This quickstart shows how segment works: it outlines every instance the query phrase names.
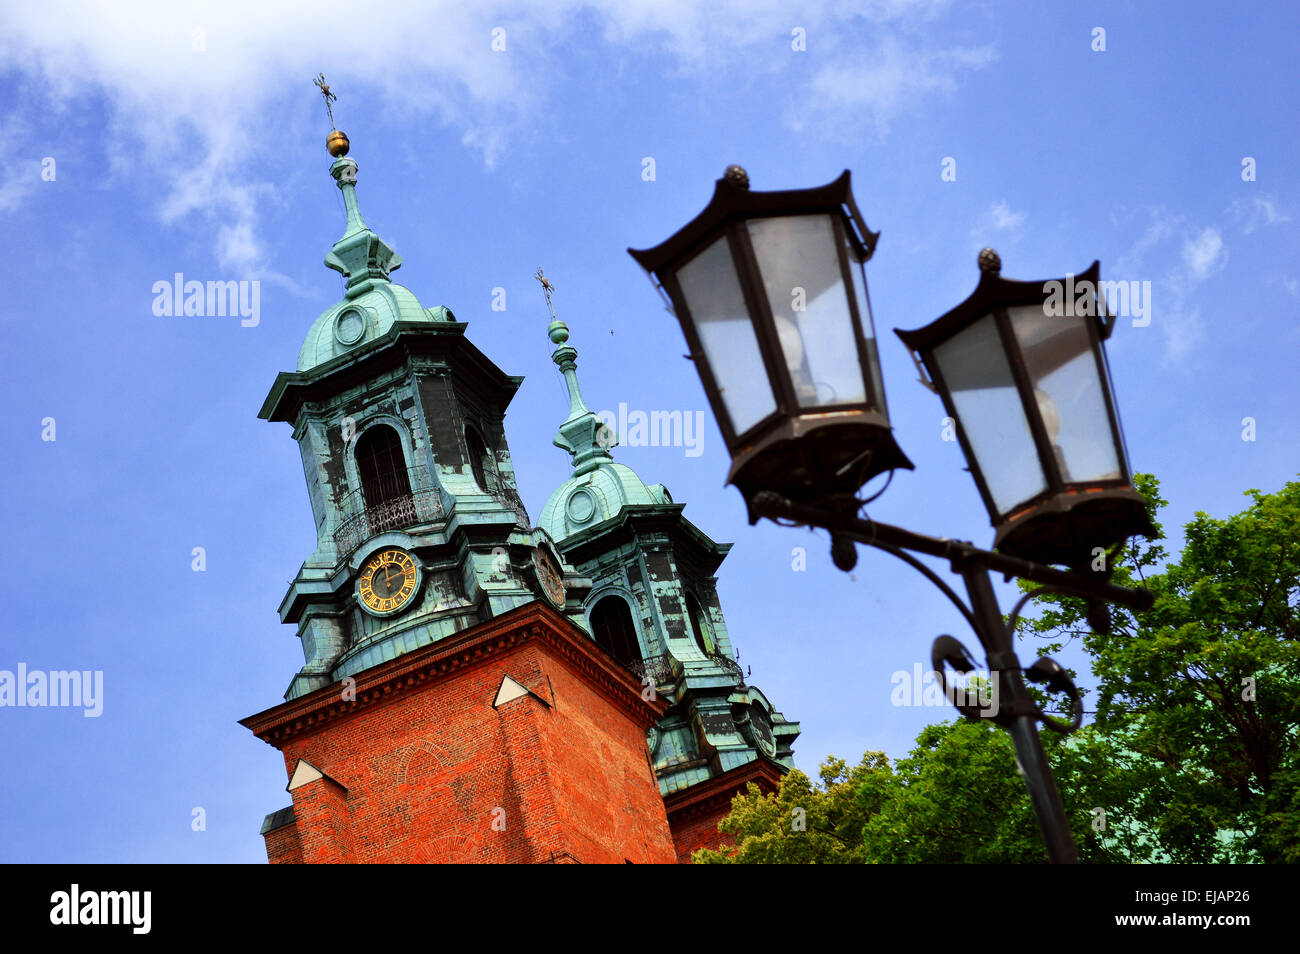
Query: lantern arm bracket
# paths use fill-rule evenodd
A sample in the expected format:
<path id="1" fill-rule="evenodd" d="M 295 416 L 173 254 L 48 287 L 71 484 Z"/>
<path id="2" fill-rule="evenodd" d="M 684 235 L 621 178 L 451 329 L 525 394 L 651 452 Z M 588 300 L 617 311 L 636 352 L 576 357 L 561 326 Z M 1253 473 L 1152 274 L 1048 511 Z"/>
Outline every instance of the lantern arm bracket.
<path id="1" fill-rule="evenodd" d="M 904 550 L 891 544 L 876 541 L 872 545 L 896 557 L 916 569 L 929 579 L 953 604 L 966 620 L 973 630 L 978 631 L 978 625 L 974 617 L 965 604 L 950 586 L 932 569 Z"/>
<path id="2" fill-rule="evenodd" d="M 1048 716 L 1016 682 L 1008 683 L 1008 699 L 993 720 L 1008 729 L 1019 717 L 1027 717 L 1060 734 L 1070 734 L 1081 725 L 1084 705 L 1077 688 L 1065 668 L 1049 657 L 1041 657 L 1023 668 L 1011 645 L 1016 626 L 1028 601 L 1048 591 L 1080 597 L 1089 601 L 1089 620 L 1100 630 L 1108 621 L 1103 603 L 1116 602 L 1135 610 L 1148 609 L 1154 599 L 1147 590 L 1133 590 L 1003 554 L 982 550 L 966 542 L 931 537 L 855 516 L 845 510 L 794 503 L 770 491 L 754 495 L 754 512 L 777 522 L 791 521 L 828 530 L 832 537 L 832 556 L 839 569 L 850 570 L 856 563 L 855 543 L 869 544 L 896 557 L 924 574 L 958 609 L 988 653 L 990 668 L 1006 673 L 1011 670 L 1029 682 L 1069 696 L 1071 715 L 1069 723 Z M 946 634 L 933 642 L 931 660 L 944 694 L 965 718 L 978 720 L 989 717 L 980 706 L 958 700 L 963 692 L 946 678 L 945 663 L 961 674 L 974 671 L 973 659 L 961 642 Z M 996 605 L 985 572 L 997 571 L 1043 584 L 1019 598 L 1005 624 L 996 613 Z M 949 560 L 952 569 L 965 578 L 974 601 L 983 593 L 984 599 L 968 606 L 935 571 L 912 555 L 909 550 Z M 971 581 L 976 574 L 983 582 L 972 588 Z"/>
<path id="3" fill-rule="evenodd" d="M 974 565 L 1012 577 L 1018 577 L 1050 587 L 1059 592 L 1094 602 L 1114 603 L 1135 611 L 1143 611 L 1150 608 L 1154 601 L 1152 594 L 1144 589 L 1133 589 L 1009 555 L 981 549 L 968 542 L 928 536 L 880 522 L 860 519 L 845 511 L 794 502 L 769 491 L 762 491 L 754 495 L 752 509 L 757 516 L 793 520 L 797 523 L 826 529 L 832 536 L 885 549 L 893 548 L 913 551 L 948 560 L 955 571 L 961 572 L 963 567 Z"/>

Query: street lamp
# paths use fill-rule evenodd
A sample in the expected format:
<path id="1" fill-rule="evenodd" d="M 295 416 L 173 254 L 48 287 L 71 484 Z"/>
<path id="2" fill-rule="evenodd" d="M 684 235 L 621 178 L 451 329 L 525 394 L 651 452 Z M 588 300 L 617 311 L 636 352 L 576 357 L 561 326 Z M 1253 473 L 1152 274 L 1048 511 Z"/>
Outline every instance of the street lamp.
<path id="1" fill-rule="evenodd" d="M 1042 282 L 1012 281 L 1000 277 L 1001 260 L 991 248 L 979 255 L 981 279 L 970 297 L 926 327 L 898 334 L 909 349 L 920 357 L 951 418 L 996 532 L 994 545 L 998 550 L 1036 561 L 1082 567 L 1134 534 L 1153 534 L 1144 499 L 1132 486 L 1103 345 L 1114 326 L 1099 290 L 1099 262 L 1077 277 Z"/>
<path id="2" fill-rule="evenodd" d="M 956 606 L 982 644 L 998 692 L 995 705 L 960 703 L 946 668 L 969 674 L 975 666 L 965 646 L 948 634 L 934 640 L 930 657 L 945 693 L 966 719 L 988 719 L 1009 730 L 1049 857 L 1054 862 L 1077 861 L 1075 846 L 1036 726 L 1068 734 L 1082 723 L 1082 701 L 1066 670 L 1046 656 L 1023 668 L 1015 653 L 1014 626 L 1028 600 L 1048 590 L 1088 600 L 1088 619 L 1099 633 L 1110 628 L 1106 602 L 1142 611 L 1152 606 L 1151 593 L 1110 584 L 1108 558 L 1098 572 L 1087 557 L 1152 529 L 1142 497 L 1132 488 L 1102 344 L 1111 330 L 1097 286 L 1097 263 L 1070 286 L 1069 316 L 1052 314 L 1054 304 L 1066 305 L 1063 286 L 1002 280 L 996 252 L 981 251 L 982 280 L 971 298 L 924 329 L 898 334 L 923 363 L 951 416 L 996 530 L 997 553 L 955 540 L 927 536 L 857 516 L 866 503 L 855 494 L 875 474 L 911 466 L 890 432 L 863 268 L 879 237 L 865 228 L 849 189 L 849 172 L 821 189 L 750 193 L 745 170 L 731 166 L 702 214 L 655 249 L 628 252 L 656 279 L 681 324 L 733 462 L 728 480 L 742 490 L 752 523 L 763 517 L 829 530 L 833 562 L 845 572 L 857 564 L 857 543 L 882 549 L 923 573 Z M 1004 621 L 989 579 L 992 572 L 1038 582 Z M 1064 723 L 1045 712 L 1028 692 L 1027 681 L 1069 696 L 1071 720 Z M 962 578 L 969 605 L 932 569 L 912 553 L 942 558 Z"/>
<path id="3" fill-rule="evenodd" d="M 894 441 L 888 419 L 864 270 L 879 235 L 867 229 L 851 195 L 849 171 L 822 188 L 753 193 L 744 169 L 732 165 L 717 183 L 711 202 L 694 220 L 658 247 L 629 253 L 659 281 L 681 325 L 733 463 L 727 481 L 736 485 L 750 506 L 751 523 L 759 519 L 752 506 L 754 493 L 773 489 L 788 499 L 834 506 L 838 500 L 856 511 L 855 492 L 878 473 L 913 466 Z"/>

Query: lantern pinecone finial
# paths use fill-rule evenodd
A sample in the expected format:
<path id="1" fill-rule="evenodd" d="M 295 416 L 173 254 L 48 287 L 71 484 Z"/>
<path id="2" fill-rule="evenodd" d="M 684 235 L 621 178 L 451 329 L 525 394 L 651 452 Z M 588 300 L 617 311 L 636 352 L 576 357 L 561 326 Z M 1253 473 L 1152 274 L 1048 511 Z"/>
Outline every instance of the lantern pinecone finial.
<path id="1" fill-rule="evenodd" d="M 750 186 L 749 178 L 745 169 L 739 165 L 734 164 L 727 167 L 724 173 L 724 180 L 733 186 L 743 189 L 748 189 Z"/>

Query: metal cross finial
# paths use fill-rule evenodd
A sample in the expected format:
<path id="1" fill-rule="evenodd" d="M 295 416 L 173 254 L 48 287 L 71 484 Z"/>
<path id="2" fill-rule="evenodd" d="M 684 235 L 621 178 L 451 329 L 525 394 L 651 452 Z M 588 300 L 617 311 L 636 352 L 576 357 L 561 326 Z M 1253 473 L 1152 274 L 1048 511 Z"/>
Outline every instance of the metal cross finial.
<path id="1" fill-rule="evenodd" d="M 550 313 L 553 321 L 557 320 L 554 310 L 551 297 L 555 287 L 544 275 L 542 268 L 540 266 L 533 277 L 540 282 L 545 295 Z"/>
<path id="2" fill-rule="evenodd" d="M 326 82 L 322 72 L 312 81 L 320 90 L 324 98 L 332 129 L 336 128 L 332 113 L 331 101 L 336 101 L 337 97 L 331 90 L 329 85 Z"/>

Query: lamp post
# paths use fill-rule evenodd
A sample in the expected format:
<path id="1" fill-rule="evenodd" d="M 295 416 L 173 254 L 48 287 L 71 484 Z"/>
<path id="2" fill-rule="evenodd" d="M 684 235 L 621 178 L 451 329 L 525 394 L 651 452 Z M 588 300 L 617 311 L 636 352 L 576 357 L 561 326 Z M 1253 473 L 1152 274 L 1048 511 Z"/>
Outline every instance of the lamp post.
<path id="1" fill-rule="evenodd" d="M 751 193 L 745 170 L 731 166 L 700 215 L 654 249 L 628 251 L 651 275 L 679 320 L 732 460 L 728 481 L 742 491 L 751 524 L 762 518 L 829 530 L 835 565 L 846 571 L 856 566 L 858 542 L 885 550 L 922 572 L 959 609 L 983 647 L 999 692 L 997 708 L 962 701 L 945 668 L 971 673 L 976 664 L 960 641 L 944 634 L 932 644 L 931 661 L 947 696 L 967 719 L 987 718 L 1009 730 L 1051 861 L 1077 862 L 1075 846 L 1036 725 L 1068 734 L 1081 724 L 1083 704 L 1063 667 L 1046 656 L 1023 668 L 1013 648 L 1015 621 L 1031 596 L 1052 590 L 1088 600 L 1090 623 L 1099 631 L 1109 631 L 1108 601 L 1140 611 L 1151 607 L 1151 594 L 1111 584 L 1108 553 L 1132 535 L 1153 533 L 1143 497 L 1133 488 L 1102 343 L 1113 328 L 1097 285 L 1099 266 L 1057 282 L 1015 282 L 1000 278 L 1000 260 L 990 248 L 980 253 L 981 281 L 970 298 L 925 328 L 899 333 L 956 423 L 961 444 L 995 529 L 995 553 L 961 541 L 926 536 L 862 517 L 861 486 L 878 474 L 913 466 L 894 441 L 888 418 L 864 270 L 879 237 L 866 227 L 850 192 L 849 173 L 818 189 Z M 1038 582 L 1041 587 L 1023 597 L 1004 622 L 989 578 L 993 572 Z M 1027 681 L 1070 696 L 1072 719 L 1066 724 L 1046 714 L 1029 695 Z M 969 605 L 935 572 L 912 553 L 944 558 L 963 581 Z"/>

